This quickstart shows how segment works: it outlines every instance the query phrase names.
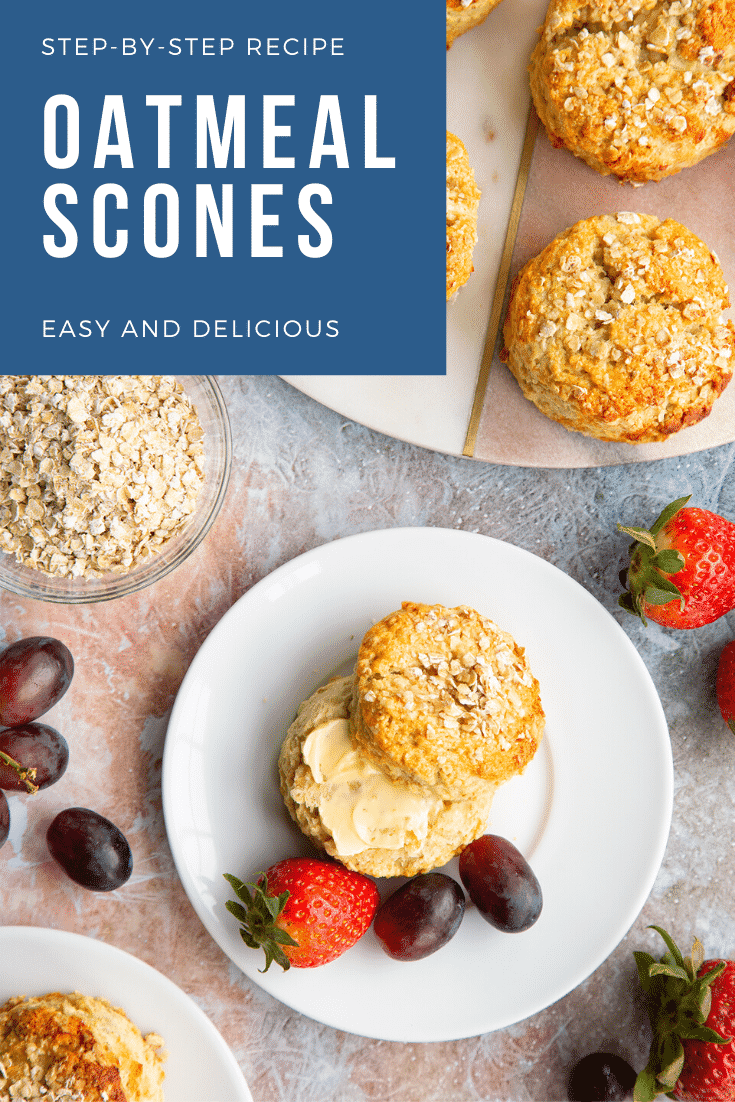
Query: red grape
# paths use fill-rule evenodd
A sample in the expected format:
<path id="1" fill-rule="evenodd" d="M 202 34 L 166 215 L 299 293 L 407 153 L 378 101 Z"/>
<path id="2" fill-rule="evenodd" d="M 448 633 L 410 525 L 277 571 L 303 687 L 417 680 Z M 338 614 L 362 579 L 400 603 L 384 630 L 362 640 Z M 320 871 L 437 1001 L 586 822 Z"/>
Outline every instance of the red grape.
<path id="1" fill-rule="evenodd" d="M 505 932 L 519 932 L 527 929 L 537 921 L 542 908 L 542 894 L 538 880 L 523 856 L 511 842 L 497 835 L 484 835 L 469 844 L 460 855 L 459 864 L 460 877 L 472 901 L 487 922 Z"/>
<path id="2" fill-rule="evenodd" d="M 131 875 L 133 864 L 132 854 L 128 843 L 121 831 L 110 821 L 98 813 L 87 808 L 75 807 L 60 812 L 51 823 L 47 831 L 47 845 L 52 856 L 61 866 L 71 879 L 89 890 L 102 891 L 114 890 L 126 882 Z"/>
<path id="3" fill-rule="evenodd" d="M 400 887 L 379 906 L 374 922 L 374 930 L 387 954 L 396 960 L 407 961 L 419 960 L 437 951 L 453 937 L 460 925 L 465 910 L 465 899 L 461 887 L 451 878 L 441 873 L 429 873 L 417 876 Z"/>
<path id="4" fill-rule="evenodd" d="M 47 788 L 62 776 L 67 767 L 69 754 L 67 742 L 57 730 L 43 723 L 31 723 L 0 731 L 0 749 L 26 770 L 36 770 L 29 777 L 36 789 Z M 15 769 L 0 759 L 0 789 L 23 791 L 29 790 Z"/>
<path id="5" fill-rule="evenodd" d="M 9 807 L 4 792 L 0 790 L 0 847 L 3 846 L 9 835 L 10 823 Z"/>
<path id="6" fill-rule="evenodd" d="M 570 1102 L 621 1102 L 625 1099 L 632 1098 L 636 1077 L 634 1069 L 622 1057 L 611 1053 L 595 1052 L 589 1054 L 580 1060 L 572 1071 L 569 1082 L 568 1095 Z"/>
<path id="7" fill-rule="evenodd" d="M 73 657 L 67 647 L 61 641 L 48 637 L 30 637 L 11 644 L 0 656 L 0 725 L 13 726 L 25 724 L 38 718 L 59 701 L 69 687 L 74 671 Z"/>

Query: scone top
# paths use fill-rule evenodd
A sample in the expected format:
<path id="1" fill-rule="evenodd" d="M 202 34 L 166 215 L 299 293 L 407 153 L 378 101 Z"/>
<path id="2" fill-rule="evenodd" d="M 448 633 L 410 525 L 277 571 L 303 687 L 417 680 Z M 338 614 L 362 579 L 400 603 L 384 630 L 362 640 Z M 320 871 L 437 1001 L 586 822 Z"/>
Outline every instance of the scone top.
<path id="1" fill-rule="evenodd" d="M 559 234 L 539 255 L 528 262 L 515 279 L 504 330 L 507 362 L 525 394 L 543 413 L 567 427 L 598 438 L 630 443 L 655 442 L 705 417 L 731 378 L 735 361 L 735 328 L 721 316 L 729 304 L 724 274 L 714 253 L 688 229 L 670 218 L 660 222 L 655 216 L 624 211 L 585 219 Z"/>
<path id="2" fill-rule="evenodd" d="M 604 0 L 592 4 L 579 0 L 551 0 L 530 65 L 531 90 L 536 108 L 554 146 L 563 145 L 602 174 L 613 174 L 627 182 L 655 181 L 697 163 L 720 147 L 735 131 L 735 0 Z"/>
<path id="3" fill-rule="evenodd" d="M 429 785 L 441 798 L 454 799 L 469 797 L 488 785 L 497 786 L 523 770 L 536 752 L 545 722 L 537 683 L 520 648 L 509 634 L 471 608 L 404 602 L 401 609 L 388 615 L 365 634 L 358 655 L 353 706 L 354 738 L 366 757 L 396 782 Z"/>

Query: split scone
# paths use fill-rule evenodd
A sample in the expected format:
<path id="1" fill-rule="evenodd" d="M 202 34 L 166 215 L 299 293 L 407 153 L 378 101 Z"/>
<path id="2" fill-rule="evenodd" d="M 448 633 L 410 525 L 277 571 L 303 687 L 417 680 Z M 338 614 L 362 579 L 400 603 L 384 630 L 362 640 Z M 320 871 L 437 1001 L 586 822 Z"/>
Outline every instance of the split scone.
<path id="1" fill-rule="evenodd" d="M 37 997 L 13 997 L 0 1007 L 0 1102 L 22 1099 L 55 1101 L 81 1099 L 85 1102 L 163 1102 L 164 1056 L 160 1051 L 164 1042 L 157 1034 L 142 1035 L 123 1011 L 103 999 L 59 992 Z"/>
<path id="2" fill-rule="evenodd" d="M 499 2 L 499 0 L 447 0 L 446 7 L 446 45 L 448 50 L 455 38 L 474 27 L 482 23 Z"/>
<path id="3" fill-rule="evenodd" d="M 475 183 L 474 175 L 465 146 L 459 138 L 447 131 L 446 138 L 446 293 L 447 301 L 469 278 L 473 270 L 472 253 L 477 240 L 477 218 L 481 194 Z"/>
<path id="4" fill-rule="evenodd" d="M 660 179 L 695 164 L 719 148 L 735 131 L 735 0 L 609 0 L 592 4 L 574 0 L 551 0 L 530 65 L 530 84 L 535 107 L 554 145 L 565 147 L 603 175 L 614 174 L 623 181 L 640 182 Z"/>
<path id="5" fill-rule="evenodd" d="M 279 761 L 282 794 L 291 815 L 309 838 L 348 867 L 373 876 L 411 876 L 440 867 L 485 831 L 496 787 L 523 770 L 538 748 L 544 721 L 538 685 L 514 639 L 472 609 L 406 603 L 367 632 L 361 645 L 354 677 L 335 678 L 303 703 L 283 745 Z"/>
<path id="6" fill-rule="evenodd" d="M 665 440 L 671 434 L 706 417 L 731 378 L 735 361 L 735 328 L 720 313 L 729 306 L 725 278 L 717 258 L 700 239 L 676 221 L 627 212 L 584 219 L 557 236 L 538 256 L 529 261 L 514 280 L 504 332 L 505 348 L 501 353 L 524 393 L 544 414 L 568 428 L 600 439 L 633 444 Z"/>

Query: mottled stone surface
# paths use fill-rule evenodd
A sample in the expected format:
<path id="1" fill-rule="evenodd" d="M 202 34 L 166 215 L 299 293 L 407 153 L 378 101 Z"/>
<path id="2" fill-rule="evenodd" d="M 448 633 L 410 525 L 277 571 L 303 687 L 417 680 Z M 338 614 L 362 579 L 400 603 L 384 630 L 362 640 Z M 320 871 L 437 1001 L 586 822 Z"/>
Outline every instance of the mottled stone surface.
<path id="1" fill-rule="evenodd" d="M 616 532 L 616 521 L 651 522 L 666 502 L 691 491 L 695 502 L 735 519 L 735 445 L 649 464 L 566 471 L 501 467 L 438 454 L 385 438 L 322 408 L 275 377 L 221 378 L 232 421 L 235 456 L 231 486 L 222 514 L 206 542 L 175 575 L 136 596 L 97 606 L 66 609 L 0 594 L 0 637 L 6 640 L 45 633 L 63 638 L 75 656 L 78 671 L 67 695 L 47 717 L 71 743 L 71 765 L 59 784 L 32 798 L 11 794 L 12 837 L 0 853 L 0 922 L 43 925 L 90 934 L 128 950 L 163 971 L 193 997 L 216 1024 L 235 1052 L 257 1102 L 562 1102 L 573 1060 L 602 1045 L 642 1067 L 647 1049 L 647 1022 L 636 994 L 633 948 L 659 949 L 647 923 L 665 925 L 686 947 L 696 932 L 712 955 L 735 953 L 732 886 L 735 869 L 735 741 L 721 722 L 713 688 L 718 653 L 735 632 L 735 613 L 695 632 L 677 633 L 640 625 L 617 609 L 618 576 L 629 541 Z M 310 1021 L 267 996 L 230 964 L 197 920 L 174 871 L 161 811 L 160 768 L 168 715 L 181 679 L 203 639 L 231 604 L 257 580 L 301 552 L 335 538 L 376 528 L 423 525 L 466 529 L 503 539 L 540 555 L 571 575 L 611 611 L 637 646 L 659 690 L 671 731 L 676 777 L 674 820 L 666 856 L 653 890 L 633 929 L 604 965 L 567 997 L 524 1023 L 478 1038 L 438 1044 L 401 1044 L 362 1039 Z M 97 896 L 73 885 L 48 857 L 43 835 L 55 812 L 74 803 L 93 807 L 112 818 L 127 834 L 135 854 L 134 878 L 118 892 Z"/>

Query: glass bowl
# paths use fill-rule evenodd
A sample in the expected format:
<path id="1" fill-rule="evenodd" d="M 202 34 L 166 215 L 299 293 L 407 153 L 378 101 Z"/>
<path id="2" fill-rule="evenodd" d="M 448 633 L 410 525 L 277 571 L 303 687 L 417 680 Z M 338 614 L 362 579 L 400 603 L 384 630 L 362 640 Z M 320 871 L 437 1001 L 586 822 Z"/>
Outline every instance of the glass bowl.
<path id="1" fill-rule="evenodd" d="M 100 602 L 133 594 L 158 581 L 172 572 L 197 548 L 212 527 L 224 500 L 228 484 L 231 464 L 231 438 L 229 421 L 225 403 L 218 385 L 213 376 L 201 375 L 181 375 L 176 377 L 195 406 L 204 434 L 205 460 L 205 478 L 196 509 L 185 529 L 167 543 L 155 557 L 124 574 L 111 574 L 98 578 L 78 578 L 56 577 L 17 562 L 12 554 L 0 551 L 0 587 L 20 596 L 61 604 L 83 604 Z"/>

